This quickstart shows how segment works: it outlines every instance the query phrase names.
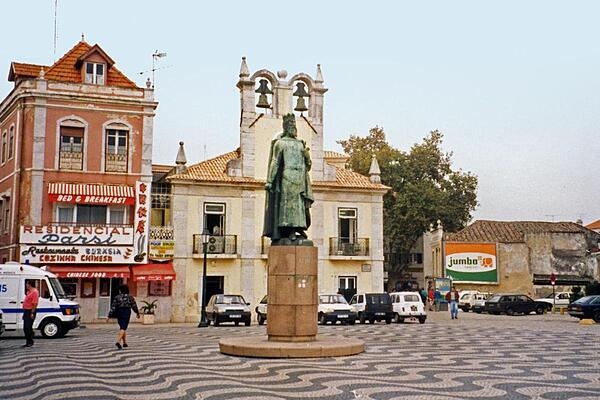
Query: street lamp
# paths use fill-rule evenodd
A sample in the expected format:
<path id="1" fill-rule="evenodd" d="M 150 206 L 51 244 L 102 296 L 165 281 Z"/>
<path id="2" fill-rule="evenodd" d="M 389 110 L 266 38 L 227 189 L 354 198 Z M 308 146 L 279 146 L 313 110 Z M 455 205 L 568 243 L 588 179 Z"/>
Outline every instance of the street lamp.
<path id="1" fill-rule="evenodd" d="M 198 327 L 209 327 L 209 321 L 206 314 L 206 281 L 207 254 L 207 246 L 210 236 L 208 229 L 205 227 L 201 235 L 201 239 L 203 247 L 203 261 L 202 284 L 201 309 L 201 317 L 199 322 Z"/>

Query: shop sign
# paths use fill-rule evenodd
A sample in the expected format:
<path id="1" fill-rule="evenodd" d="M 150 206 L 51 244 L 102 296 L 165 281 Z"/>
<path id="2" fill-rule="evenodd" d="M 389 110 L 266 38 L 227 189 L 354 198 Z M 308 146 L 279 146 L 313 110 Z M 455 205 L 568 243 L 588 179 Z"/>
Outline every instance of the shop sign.
<path id="1" fill-rule="evenodd" d="M 113 246 L 66 246 L 44 245 L 20 245 L 21 258 L 27 260 L 33 264 L 57 264 L 66 263 L 87 264 L 85 263 L 94 264 L 102 263 L 109 264 L 113 263 L 117 264 L 133 263 L 134 253 L 134 248 L 131 246 L 123 246 L 119 247 Z"/>
<path id="2" fill-rule="evenodd" d="M 135 250 L 134 261 L 137 263 L 147 263 L 148 257 L 148 247 L 149 227 L 148 220 L 150 196 L 150 183 L 140 181 L 136 181 L 136 190 L 134 228 L 134 246 Z"/>
<path id="3" fill-rule="evenodd" d="M 130 197 L 122 196 L 98 195 L 82 195 L 60 194 L 49 194 L 49 200 L 52 202 L 56 202 L 80 204 L 116 205 L 130 205 L 134 204 L 134 199 Z"/>
<path id="4" fill-rule="evenodd" d="M 43 226 L 22 225 L 20 229 L 20 244 L 53 245 L 75 246 L 86 245 L 104 245 L 108 246 L 127 245 L 132 246 L 134 239 L 133 226 L 63 226 L 59 225 Z"/>
<path id="5" fill-rule="evenodd" d="M 149 247 L 149 259 L 174 259 L 174 248 L 175 244 L 174 240 L 151 240 Z"/>
<path id="6" fill-rule="evenodd" d="M 496 243 L 490 243 L 446 242 L 445 245 L 445 275 L 454 282 L 463 283 L 498 283 L 498 277 L 496 253 Z"/>

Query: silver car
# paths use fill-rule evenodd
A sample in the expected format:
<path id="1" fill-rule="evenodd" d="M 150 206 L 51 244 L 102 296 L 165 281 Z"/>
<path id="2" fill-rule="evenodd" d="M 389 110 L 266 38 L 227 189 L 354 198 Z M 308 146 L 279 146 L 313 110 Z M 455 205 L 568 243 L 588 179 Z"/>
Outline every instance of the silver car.
<path id="1" fill-rule="evenodd" d="M 250 303 L 247 303 L 241 295 L 222 294 L 212 295 L 206 307 L 206 312 L 209 322 L 212 322 L 216 326 L 223 322 L 232 322 L 237 326 L 241 321 L 248 327 L 251 323 L 251 318 Z"/>

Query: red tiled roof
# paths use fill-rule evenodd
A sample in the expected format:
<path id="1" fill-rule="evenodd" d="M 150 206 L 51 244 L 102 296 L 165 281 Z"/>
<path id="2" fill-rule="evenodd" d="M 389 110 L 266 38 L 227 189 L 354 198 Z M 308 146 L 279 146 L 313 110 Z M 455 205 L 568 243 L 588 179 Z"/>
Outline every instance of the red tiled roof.
<path id="1" fill-rule="evenodd" d="M 593 222 L 585 226 L 587 228 L 593 230 L 600 229 L 600 219 L 598 220 Z"/>
<path id="2" fill-rule="evenodd" d="M 95 50 L 106 59 L 108 66 L 106 85 L 133 88 L 137 88 L 136 84 L 128 78 L 115 67 L 110 65 L 114 63 L 98 45 L 91 46 L 84 41 L 80 41 L 51 66 L 47 66 L 31 64 L 13 62 L 9 74 L 9 81 L 13 81 L 21 77 L 35 77 L 39 76 L 40 69 L 44 67 L 45 77 L 47 80 L 51 80 L 76 83 L 83 83 L 83 76 L 80 68 L 76 66 L 80 64 L 80 58 L 85 55 L 91 53 Z"/>
<path id="3" fill-rule="evenodd" d="M 240 149 L 236 150 L 199 163 L 188 167 L 186 172 L 169 176 L 169 180 L 184 180 L 206 182 L 239 183 L 252 183 L 261 184 L 265 181 L 251 178 L 227 175 L 227 162 L 240 158 Z M 352 171 L 338 168 L 336 168 L 336 181 L 312 181 L 313 187 L 330 187 L 370 189 L 388 190 L 387 186 L 370 182 L 369 178 Z"/>
<path id="4" fill-rule="evenodd" d="M 524 242 L 524 238 L 526 234 L 539 233 L 588 233 L 589 231 L 580 225 L 572 222 L 551 222 L 529 221 L 500 221 L 478 220 L 456 233 L 451 233 L 447 235 L 447 241 L 470 242 L 490 242 L 513 243 Z"/>

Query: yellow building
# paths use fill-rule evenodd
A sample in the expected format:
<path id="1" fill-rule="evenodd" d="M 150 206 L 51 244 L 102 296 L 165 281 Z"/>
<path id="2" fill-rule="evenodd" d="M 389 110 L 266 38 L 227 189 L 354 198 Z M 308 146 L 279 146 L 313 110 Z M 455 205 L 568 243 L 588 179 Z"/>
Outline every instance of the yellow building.
<path id="1" fill-rule="evenodd" d="M 301 72 L 288 79 L 286 70 L 276 74 L 264 69 L 250 74 L 244 57 L 237 84 L 241 98 L 240 147 L 233 151 L 187 167 L 182 142 L 176 161 L 176 171 L 166 178 L 171 185 L 171 221 L 174 227 L 175 251 L 174 267 L 178 278 L 173 284 L 173 308 L 171 320 L 175 322 L 198 321 L 200 312 L 204 255 L 201 234 L 205 229 L 210 235 L 206 248 L 207 287 L 206 300 L 214 293 L 241 293 L 253 307 L 267 292 L 267 256 L 270 239 L 262 237 L 265 199 L 265 182 L 270 144 L 275 135 L 282 132 L 282 116 L 288 113 L 295 113 L 299 139 L 304 140 L 310 149 L 312 162 L 311 177 L 315 201 L 311 209 L 312 224 L 306 233 L 318 248 L 319 293 L 335 293 L 341 290 L 347 297 L 358 291 L 383 291 L 383 196 L 388 188 L 380 183 L 378 165 L 374 159 L 369 178 L 345 169 L 346 155 L 323 150 L 323 98 L 327 90 L 323 85 L 323 78 L 319 65 L 315 78 Z"/>

